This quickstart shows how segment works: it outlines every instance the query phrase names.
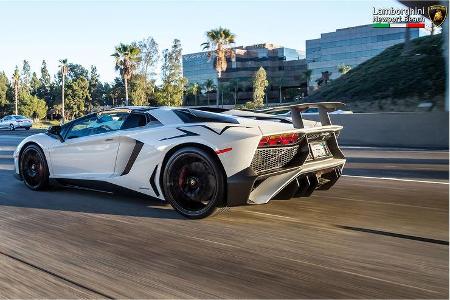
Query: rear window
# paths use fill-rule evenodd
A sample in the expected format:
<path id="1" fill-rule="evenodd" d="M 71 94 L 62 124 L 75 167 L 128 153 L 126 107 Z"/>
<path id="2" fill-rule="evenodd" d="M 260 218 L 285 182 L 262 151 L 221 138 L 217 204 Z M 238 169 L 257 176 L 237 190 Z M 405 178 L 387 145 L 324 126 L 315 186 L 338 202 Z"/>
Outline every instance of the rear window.
<path id="1" fill-rule="evenodd" d="M 212 122 L 223 123 L 240 124 L 235 118 L 219 114 L 212 113 L 203 111 L 187 109 L 178 109 L 173 112 L 185 123 L 193 123 Z"/>

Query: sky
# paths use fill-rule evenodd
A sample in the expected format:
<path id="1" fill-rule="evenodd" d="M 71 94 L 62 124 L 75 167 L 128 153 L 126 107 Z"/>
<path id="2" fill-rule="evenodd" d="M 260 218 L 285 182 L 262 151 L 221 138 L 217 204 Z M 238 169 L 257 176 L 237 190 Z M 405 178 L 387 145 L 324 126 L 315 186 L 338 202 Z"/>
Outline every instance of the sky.
<path id="1" fill-rule="evenodd" d="M 59 59 L 67 58 L 69 62 L 82 64 L 86 68 L 96 65 L 102 81 L 112 81 L 117 74 L 114 70 L 114 59 L 110 56 L 114 51 L 114 47 L 121 42 L 128 43 L 151 36 L 158 42 L 160 50 L 170 47 L 173 38 L 180 38 L 184 54 L 201 51 L 200 44 L 205 41 L 205 31 L 220 26 L 228 28 L 236 35 L 236 45 L 249 45 L 268 42 L 305 51 L 305 40 L 319 38 L 321 33 L 328 32 L 341 28 L 372 23 L 373 7 L 403 7 L 394 0 L 370 1 L 231 1 L 78 1 L 0 1 L 0 71 L 5 71 L 10 79 L 16 64 L 20 68 L 24 58 L 30 62 L 32 70 L 40 74 L 41 61 L 45 59 L 51 74 L 56 73 Z"/>

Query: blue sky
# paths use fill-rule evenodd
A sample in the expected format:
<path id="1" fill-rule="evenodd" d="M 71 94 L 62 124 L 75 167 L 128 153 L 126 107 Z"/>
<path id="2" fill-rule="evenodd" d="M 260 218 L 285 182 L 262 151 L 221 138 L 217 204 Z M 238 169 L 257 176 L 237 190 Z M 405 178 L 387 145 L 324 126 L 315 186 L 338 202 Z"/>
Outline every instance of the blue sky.
<path id="1" fill-rule="evenodd" d="M 60 58 L 68 58 L 70 62 L 79 63 L 87 67 L 93 64 L 97 66 L 102 80 L 110 81 L 116 76 L 113 66 L 113 59 L 110 55 L 119 42 L 130 42 L 150 36 L 154 37 L 162 49 L 169 47 L 174 38 L 180 39 L 183 47 L 183 53 L 197 52 L 201 50 L 200 44 L 204 41 L 204 33 L 209 29 L 221 26 L 229 28 L 237 35 L 237 45 L 245 45 L 268 42 L 304 50 L 306 39 L 319 38 L 321 33 L 332 31 L 338 28 L 372 23 L 372 7 L 402 7 L 394 0 L 372 1 L 251 1 L 244 2 L 230 1 L 129 1 L 125 2 L 113 1 L 57 1 L 50 2 L 36 1 L 0 1 L 0 70 L 4 70 L 10 78 L 15 65 L 21 65 L 23 59 L 29 60 L 33 71 L 39 72 L 42 59 L 46 60 L 51 73 L 55 73 Z"/>

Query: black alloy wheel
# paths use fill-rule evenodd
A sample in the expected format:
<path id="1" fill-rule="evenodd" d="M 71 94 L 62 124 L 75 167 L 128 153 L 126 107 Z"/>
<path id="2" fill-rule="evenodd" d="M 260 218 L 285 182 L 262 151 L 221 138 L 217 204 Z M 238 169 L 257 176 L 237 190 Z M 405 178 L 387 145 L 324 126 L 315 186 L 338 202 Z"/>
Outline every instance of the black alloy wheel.
<path id="1" fill-rule="evenodd" d="M 19 163 L 20 173 L 26 186 L 33 190 L 40 190 L 45 189 L 48 185 L 49 177 L 49 173 L 47 164 L 44 153 L 42 151 L 37 145 L 31 144 L 26 147 L 21 154 Z"/>
<path id="2" fill-rule="evenodd" d="M 9 128 L 11 131 L 15 130 L 15 126 L 12 124 L 10 124 Z"/>
<path id="3" fill-rule="evenodd" d="M 223 201 L 225 185 L 223 172 L 218 164 L 218 160 L 202 149 L 191 147 L 188 147 L 177 150 L 168 160 L 163 176 L 163 186 L 165 197 L 173 207 L 177 211 L 188 218 L 197 219 L 206 217 L 212 214 Z"/>

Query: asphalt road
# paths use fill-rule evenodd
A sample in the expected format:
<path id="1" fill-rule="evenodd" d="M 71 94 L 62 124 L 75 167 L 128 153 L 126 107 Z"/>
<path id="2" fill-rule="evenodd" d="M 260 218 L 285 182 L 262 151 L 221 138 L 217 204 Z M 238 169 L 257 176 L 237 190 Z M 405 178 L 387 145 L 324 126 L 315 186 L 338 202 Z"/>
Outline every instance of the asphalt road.
<path id="1" fill-rule="evenodd" d="M 0 132 L 0 298 L 17 298 L 296 298 L 448 298 L 449 267 L 448 228 L 448 151 L 344 148 L 349 160 L 341 180 L 330 191 L 318 191 L 312 197 L 270 202 L 266 205 L 233 208 L 207 219 L 195 221 L 182 218 L 169 207 L 155 200 L 71 189 L 54 188 L 45 192 L 32 192 L 13 178 L 12 151 L 28 131 Z"/>

